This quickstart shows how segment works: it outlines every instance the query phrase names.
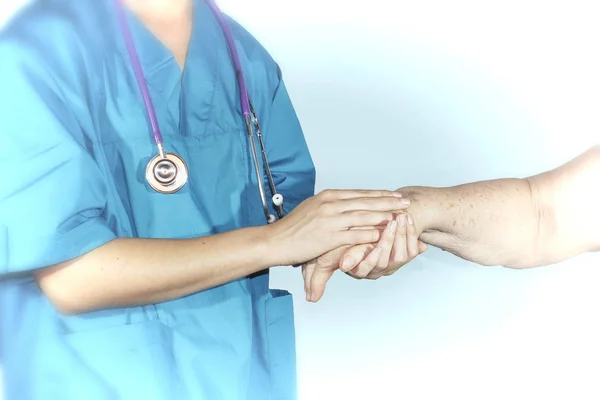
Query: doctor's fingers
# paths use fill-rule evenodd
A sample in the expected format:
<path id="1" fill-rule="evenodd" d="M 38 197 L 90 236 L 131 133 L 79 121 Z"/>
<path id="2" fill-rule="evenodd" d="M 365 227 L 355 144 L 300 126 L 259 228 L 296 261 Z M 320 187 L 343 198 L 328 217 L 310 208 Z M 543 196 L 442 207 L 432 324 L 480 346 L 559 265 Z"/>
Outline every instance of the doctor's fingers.
<path id="1" fill-rule="evenodd" d="M 339 200 L 359 198 L 369 198 L 392 197 L 400 198 L 403 196 L 400 192 L 385 190 L 341 190 L 329 189 L 323 191 L 316 195 L 316 197 L 325 202 L 329 202 Z"/>
<path id="2" fill-rule="evenodd" d="M 316 302 L 320 300 L 324 293 L 327 284 L 329 280 L 333 275 L 336 269 L 328 268 L 319 268 L 317 266 L 311 276 L 311 279 L 309 283 L 309 289 L 307 293 L 307 300 L 312 302 Z"/>
<path id="3" fill-rule="evenodd" d="M 408 199 L 396 197 L 379 197 L 375 198 L 363 197 L 361 198 L 355 198 L 339 200 L 323 204 L 322 207 L 331 214 L 345 213 L 353 211 L 390 212 L 399 213 L 407 209 L 410 205 L 410 200 Z"/>
<path id="4" fill-rule="evenodd" d="M 411 214 L 407 214 L 406 217 L 407 224 L 406 227 L 406 242 L 407 254 L 409 261 L 416 257 L 419 253 L 419 243 L 417 231 L 414 220 Z"/>
<path id="5" fill-rule="evenodd" d="M 397 216 L 398 225 L 398 229 L 396 234 L 391 256 L 391 260 L 394 265 L 401 266 L 409 260 L 409 254 L 408 250 L 409 244 L 410 239 L 408 237 L 413 232 L 407 229 L 407 215 L 402 214 Z"/>
<path id="6" fill-rule="evenodd" d="M 340 260 L 339 268 L 343 272 L 347 273 L 354 269 L 363 259 L 365 259 L 376 246 L 376 243 L 370 243 L 368 244 L 363 244 L 352 246 L 343 256 Z"/>
<path id="7" fill-rule="evenodd" d="M 343 230 L 377 229 L 382 230 L 389 222 L 395 220 L 395 214 L 387 211 L 368 211 L 361 210 L 357 211 L 351 211 L 330 217 L 334 219 L 333 224 Z"/>
<path id="8" fill-rule="evenodd" d="M 305 290 L 307 294 L 307 300 L 312 301 L 318 301 L 323 295 L 325 284 L 332 275 L 338 268 L 340 258 L 347 250 L 351 246 L 342 246 L 326 253 L 318 257 L 310 262 L 309 274 L 303 274 L 305 281 Z"/>
<path id="9" fill-rule="evenodd" d="M 383 275 L 388 276 L 394 273 L 411 259 L 408 255 L 408 248 L 412 246 L 408 244 L 413 240 L 417 241 L 416 233 L 407 231 L 407 219 L 405 214 L 401 214 L 396 217 L 395 224 L 396 228 L 393 237 L 388 231 L 385 237 L 385 249 L 389 250 L 385 255 L 385 260 L 382 256 L 378 265 L 373 268 L 367 275 L 361 274 L 360 277 L 373 280 L 380 279 Z M 384 241 L 383 237 L 380 242 Z"/>
<path id="10" fill-rule="evenodd" d="M 347 245 L 342 246 L 323 254 L 315 259 L 314 262 L 317 268 L 329 268 L 334 270 L 338 269 L 339 261 L 344 254 L 351 246 Z"/>
<path id="11" fill-rule="evenodd" d="M 410 214 L 397 216 L 400 227 L 392 256 L 392 259 L 394 263 L 400 264 L 408 262 L 419 254 L 419 248 L 417 230 L 413 218 Z"/>
<path id="12" fill-rule="evenodd" d="M 418 240 L 418 234 L 413 217 L 409 214 L 405 215 L 399 215 L 398 220 L 399 226 L 398 230 L 392 251 L 391 260 L 392 267 L 383 272 L 383 275 L 389 276 L 395 272 L 401 267 L 411 261 L 427 249 L 426 245 Z M 376 279 L 377 277 L 369 278 L 372 279 Z"/>
<path id="13" fill-rule="evenodd" d="M 307 263 L 302 266 L 302 272 L 304 284 L 304 288 L 306 295 L 306 300 L 310 300 L 309 296 L 310 288 L 310 284 L 315 268 L 315 264 L 314 260 L 312 261 Z"/>
<path id="14" fill-rule="evenodd" d="M 347 254 L 343 262 L 345 270 L 350 264 L 349 259 L 358 260 L 358 264 L 347 274 L 357 279 L 362 279 L 374 275 L 380 275 L 386 270 L 394 244 L 398 222 L 395 220 L 389 222 L 382 234 L 380 239 L 376 247 L 366 254 L 360 254 L 358 253 L 365 250 L 361 249 L 352 248 Z M 355 254 L 348 254 L 355 251 Z"/>
<path id="15" fill-rule="evenodd" d="M 333 234 L 332 241 L 334 245 L 333 247 L 339 247 L 349 245 L 360 245 L 374 243 L 378 242 L 381 236 L 381 231 L 378 229 L 365 229 L 363 230 L 348 230 L 336 232 Z"/>
<path id="16" fill-rule="evenodd" d="M 397 219 L 393 219 L 395 220 L 389 222 L 382 234 L 378 245 L 382 250 L 378 263 L 374 267 L 371 272 L 374 273 L 383 273 L 388 266 L 391 254 L 394 244 L 396 236 L 398 225 Z"/>

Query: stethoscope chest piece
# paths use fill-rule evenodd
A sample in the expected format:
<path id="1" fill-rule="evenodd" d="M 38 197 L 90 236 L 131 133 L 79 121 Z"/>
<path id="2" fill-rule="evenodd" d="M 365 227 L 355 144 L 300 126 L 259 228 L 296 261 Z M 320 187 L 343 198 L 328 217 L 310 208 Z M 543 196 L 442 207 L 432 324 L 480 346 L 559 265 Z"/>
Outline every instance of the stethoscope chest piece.
<path id="1" fill-rule="evenodd" d="M 146 170 L 146 179 L 149 185 L 157 192 L 165 194 L 170 194 L 179 191 L 186 183 L 188 179 L 188 173 L 187 166 L 183 159 L 174 153 L 164 153 L 164 157 L 158 154 L 149 161 Z"/>

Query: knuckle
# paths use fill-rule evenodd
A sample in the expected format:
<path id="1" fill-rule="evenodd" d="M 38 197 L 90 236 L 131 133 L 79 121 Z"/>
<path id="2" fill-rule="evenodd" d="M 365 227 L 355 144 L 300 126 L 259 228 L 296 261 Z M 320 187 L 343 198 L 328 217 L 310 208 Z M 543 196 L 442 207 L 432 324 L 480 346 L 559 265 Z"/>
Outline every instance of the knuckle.
<path id="1" fill-rule="evenodd" d="M 371 273 L 379 274 L 385 272 L 387 268 L 387 266 L 383 265 L 378 265 L 373 268 Z"/>
<path id="2" fill-rule="evenodd" d="M 388 276 L 393 274 L 402 266 L 400 265 L 396 266 L 393 267 L 395 268 L 389 268 L 382 272 L 381 276 Z"/>
<path id="3" fill-rule="evenodd" d="M 322 203 L 320 206 L 320 212 L 323 214 L 329 215 L 333 213 L 334 204 L 328 202 L 326 203 Z"/>
<path id="4" fill-rule="evenodd" d="M 325 255 L 327 256 L 322 256 L 318 261 L 317 266 L 320 267 L 328 267 L 332 266 L 335 262 L 335 260 L 329 255 Z"/>
<path id="5" fill-rule="evenodd" d="M 318 197 L 323 201 L 327 201 L 330 197 L 331 199 L 331 190 L 329 189 L 327 189 L 322 191 L 316 196 Z"/>
<path id="6" fill-rule="evenodd" d="M 366 256 L 366 252 L 364 248 L 364 245 L 354 245 L 351 249 L 344 254 L 343 258 L 348 257 L 349 257 L 355 260 L 362 260 Z"/>
<path id="7" fill-rule="evenodd" d="M 363 274 L 364 272 L 364 276 L 368 275 L 370 272 L 376 268 L 378 263 L 370 260 L 366 260 L 362 262 L 364 263 L 360 269 Z"/>
<path id="8" fill-rule="evenodd" d="M 386 237 L 383 239 L 385 247 L 389 248 L 393 247 L 394 242 L 395 242 L 396 235 L 393 231 L 388 233 L 387 233 Z"/>
<path id="9" fill-rule="evenodd" d="M 324 256 L 320 256 L 316 261 L 315 265 L 318 269 L 318 267 L 322 267 L 328 264 Z"/>
<path id="10" fill-rule="evenodd" d="M 407 255 L 405 254 L 398 254 L 393 257 L 393 262 L 396 264 L 402 265 L 403 264 L 407 261 Z"/>
<path id="11" fill-rule="evenodd" d="M 331 256 L 330 255 L 326 255 L 321 257 L 318 264 L 323 266 L 327 266 L 332 264 L 333 261 Z"/>
<path id="12" fill-rule="evenodd" d="M 368 274 L 371 270 L 371 268 L 367 265 L 365 261 L 363 261 L 354 269 L 352 273 L 356 276 L 357 279 L 364 279 Z"/>

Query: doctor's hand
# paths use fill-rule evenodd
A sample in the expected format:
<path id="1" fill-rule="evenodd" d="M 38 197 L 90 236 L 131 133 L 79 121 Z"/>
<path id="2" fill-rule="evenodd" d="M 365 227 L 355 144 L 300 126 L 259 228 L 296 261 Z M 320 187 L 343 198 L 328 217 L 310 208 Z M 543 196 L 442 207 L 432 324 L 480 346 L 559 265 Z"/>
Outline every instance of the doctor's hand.
<path id="1" fill-rule="evenodd" d="M 420 233 L 411 214 L 399 214 L 394 221 L 388 223 L 377 246 L 371 244 L 354 246 L 345 252 L 340 263 L 340 270 L 357 279 L 369 279 L 374 280 L 384 276 L 392 275 L 401 267 L 411 261 L 417 256 L 427 250 L 428 245 L 418 240 Z"/>
<path id="2" fill-rule="evenodd" d="M 397 213 L 402 212 L 410 205 L 409 201 L 401 197 L 400 193 L 389 191 L 342 190 L 327 190 L 304 201 L 284 218 L 268 226 L 270 248 L 278 252 L 278 265 L 294 265 L 301 264 L 340 247 L 371 243 L 376 243 L 380 237 L 380 230 L 376 227 L 392 220 Z"/>
<path id="3" fill-rule="evenodd" d="M 388 222 L 383 231 L 377 244 L 373 243 L 351 246 L 343 246 L 325 254 L 303 265 L 302 270 L 305 285 L 306 297 L 308 301 L 317 302 L 323 295 L 328 281 L 338 268 L 357 279 L 375 279 L 392 274 L 420 254 L 427 250 L 427 245 L 418 240 L 419 233 L 411 215 L 399 214 L 395 220 Z"/>

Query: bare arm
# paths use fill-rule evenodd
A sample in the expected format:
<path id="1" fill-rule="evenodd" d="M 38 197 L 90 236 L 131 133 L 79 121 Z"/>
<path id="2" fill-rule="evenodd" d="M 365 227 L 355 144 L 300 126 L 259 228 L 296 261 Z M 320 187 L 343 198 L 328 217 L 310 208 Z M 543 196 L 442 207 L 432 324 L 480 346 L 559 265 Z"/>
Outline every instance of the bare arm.
<path id="1" fill-rule="evenodd" d="M 303 202 L 290 214 L 273 225 L 242 229 L 197 239 L 173 240 L 149 239 L 116 239 L 74 260 L 37 271 L 36 276 L 40 287 L 60 312 L 74 314 L 100 309 L 158 303 L 187 295 L 234 280 L 273 266 L 301 263 L 342 245 L 375 242 L 380 237 L 377 229 L 350 231 L 351 226 L 372 226 L 393 218 L 393 213 L 406 208 L 406 204 L 396 193 L 375 191 L 326 191 Z"/>
<path id="2" fill-rule="evenodd" d="M 96 309 L 157 303 L 177 298 L 245 276 L 277 264 L 277 260 L 267 251 L 268 237 L 264 228 L 250 228 L 204 238 L 181 240 L 141 239 L 116 239 L 76 259 L 38 272 L 37 277 L 41 288 L 61 313 L 76 314 Z"/>
<path id="3" fill-rule="evenodd" d="M 410 187 L 399 190 L 412 200 L 411 211 L 422 232 L 420 240 L 453 253 L 458 256 L 483 265 L 500 265 L 516 268 L 524 268 L 552 264 L 584 252 L 600 250 L 600 146 L 596 146 L 575 159 L 553 170 L 525 179 L 504 179 L 472 183 L 446 188 Z"/>

